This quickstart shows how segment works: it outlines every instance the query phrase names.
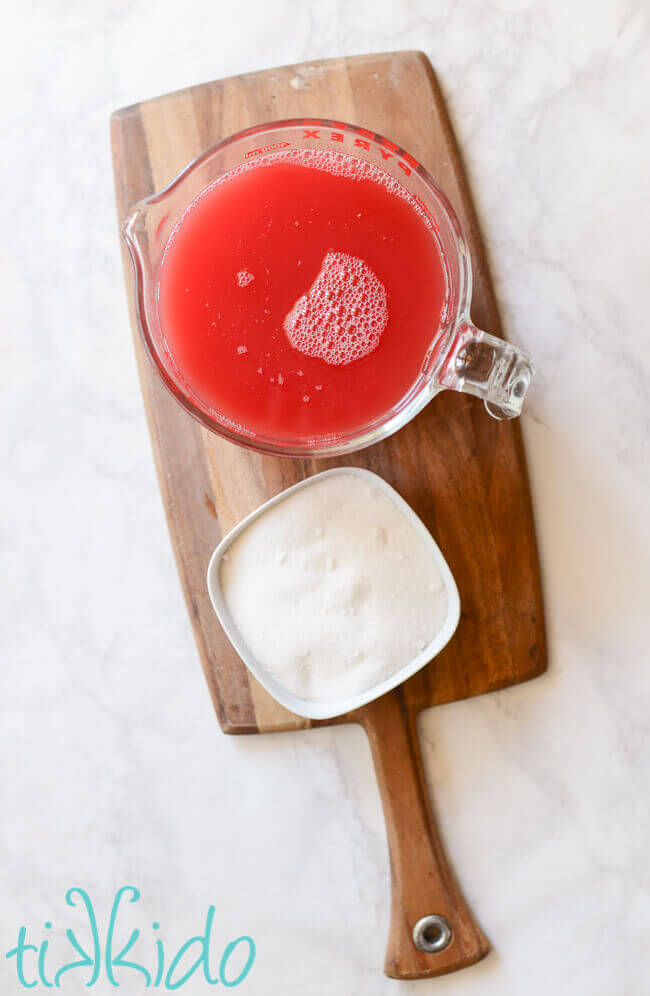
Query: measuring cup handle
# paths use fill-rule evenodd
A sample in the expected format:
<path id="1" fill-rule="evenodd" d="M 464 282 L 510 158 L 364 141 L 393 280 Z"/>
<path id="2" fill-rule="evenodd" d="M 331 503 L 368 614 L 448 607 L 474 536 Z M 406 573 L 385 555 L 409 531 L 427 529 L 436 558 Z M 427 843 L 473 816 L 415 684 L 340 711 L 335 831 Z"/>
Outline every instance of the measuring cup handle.
<path id="1" fill-rule="evenodd" d="M 398 689 L 365 706 L 358 715 L 369 739 L 386 821 L 391 871 L 391 917 L 384 969 L 387 976 L 398 979 L 416 979 L 442 975 L 471 965 L 482 959 L 489 952 L 489 944 L 466 904 L 445 854 L 428 800 L 420 753 L 415 714 L 407 708 L 402 691 Z"/>
<path id="2" fill-rule="evenodd" d="M 483 398 L 487 412 L 497 419 L 510 419 L 521 415 L 524 399 L 534 373 L 534 367 L 527 355 L 503 340 L 482 331 L 466 319 L 456 333 L 446 360 L 440 381 L 442 386 Z"/>

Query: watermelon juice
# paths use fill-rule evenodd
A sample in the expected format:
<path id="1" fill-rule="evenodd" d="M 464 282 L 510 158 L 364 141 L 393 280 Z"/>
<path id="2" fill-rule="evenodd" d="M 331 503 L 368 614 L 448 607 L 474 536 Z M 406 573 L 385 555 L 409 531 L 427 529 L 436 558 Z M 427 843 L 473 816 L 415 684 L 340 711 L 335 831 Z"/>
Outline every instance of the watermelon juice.
<path id="1" fill-rule="evenodd" d="M 353 433 L 391 410 L 405 396 L 418 377 L 440 324 L 447 288 L 443 258 L 429 221 L 414 197 L 379 167 L 343 153 L 320 150 L 291 150 L 239 166 L 218 179 L 191 203 L 170 234 L 158 273 L 158 308 L 165 349 L 181 381 L 202 404 L 233 426 L 262 437 L 297 442 Z"/>

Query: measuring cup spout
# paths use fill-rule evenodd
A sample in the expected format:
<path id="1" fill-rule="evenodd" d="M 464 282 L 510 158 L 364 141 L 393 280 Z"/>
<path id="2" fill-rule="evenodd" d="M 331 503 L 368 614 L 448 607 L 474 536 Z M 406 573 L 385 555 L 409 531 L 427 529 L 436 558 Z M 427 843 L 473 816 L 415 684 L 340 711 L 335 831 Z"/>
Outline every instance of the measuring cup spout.
<path id="1" fill-rule="evenodd" d="M 139 203 L 134 206 L 131 212 L 122 225 L 122 234 L 129 243 L 137 242 L 139 234 L 145 232 L 146 224 L 147 205 L 143 203 Z"/>
<path id="2" fill-rule="evenodd" d="M 524 399 L 534 373 L 534 367 L 528 356 L 505 341 L 480 330 L 467 319 L 458 329 L 446 359 L 441 379 L 442 386 L 482 398 L 488 413 L 497 419 L 510 419 L 521 415 Z"/>

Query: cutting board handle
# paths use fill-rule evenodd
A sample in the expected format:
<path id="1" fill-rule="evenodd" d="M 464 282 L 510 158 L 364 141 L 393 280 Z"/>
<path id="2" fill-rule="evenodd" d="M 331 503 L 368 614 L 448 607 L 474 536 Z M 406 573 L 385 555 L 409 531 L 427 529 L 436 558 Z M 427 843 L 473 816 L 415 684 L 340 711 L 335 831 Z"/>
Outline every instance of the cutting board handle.
<path id="1" fill-rule="evenodd" d="M 384 970 L 389 977 L 400 979 L 415 979 L 441 975 L 470 965 L 482 959 L 489 952 L 489 943 L 474 919 L 461 893 L 445 854 L 428 800 L 416 726 L 416 717 L 405 705 L 402 691 L 398 689 L 363 708 L 360 717 L 369 739 L 384 810 L 390 854 L 392 887 L 391 918 Z"/>

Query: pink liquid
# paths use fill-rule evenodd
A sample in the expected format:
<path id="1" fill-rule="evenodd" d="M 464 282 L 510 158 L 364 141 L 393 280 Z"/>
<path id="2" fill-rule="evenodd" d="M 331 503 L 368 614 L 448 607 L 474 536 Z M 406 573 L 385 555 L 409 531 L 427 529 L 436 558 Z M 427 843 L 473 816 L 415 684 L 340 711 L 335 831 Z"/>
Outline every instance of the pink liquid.
<path id="1" fill-rule="evenodd" d="M 192 395 L 230 422 L 264 437 L 298 441 L 356 431 L 396 405 L 416 380 L 439 324 L 447 289 L 439 247 L 416 202 L 381 170 L 342 153 L 292 153 L 278 155 L 232 172 L 201 194 L 182 216 L 170 238 L 159 273 L 158 307 L 167 350 Z"/>

